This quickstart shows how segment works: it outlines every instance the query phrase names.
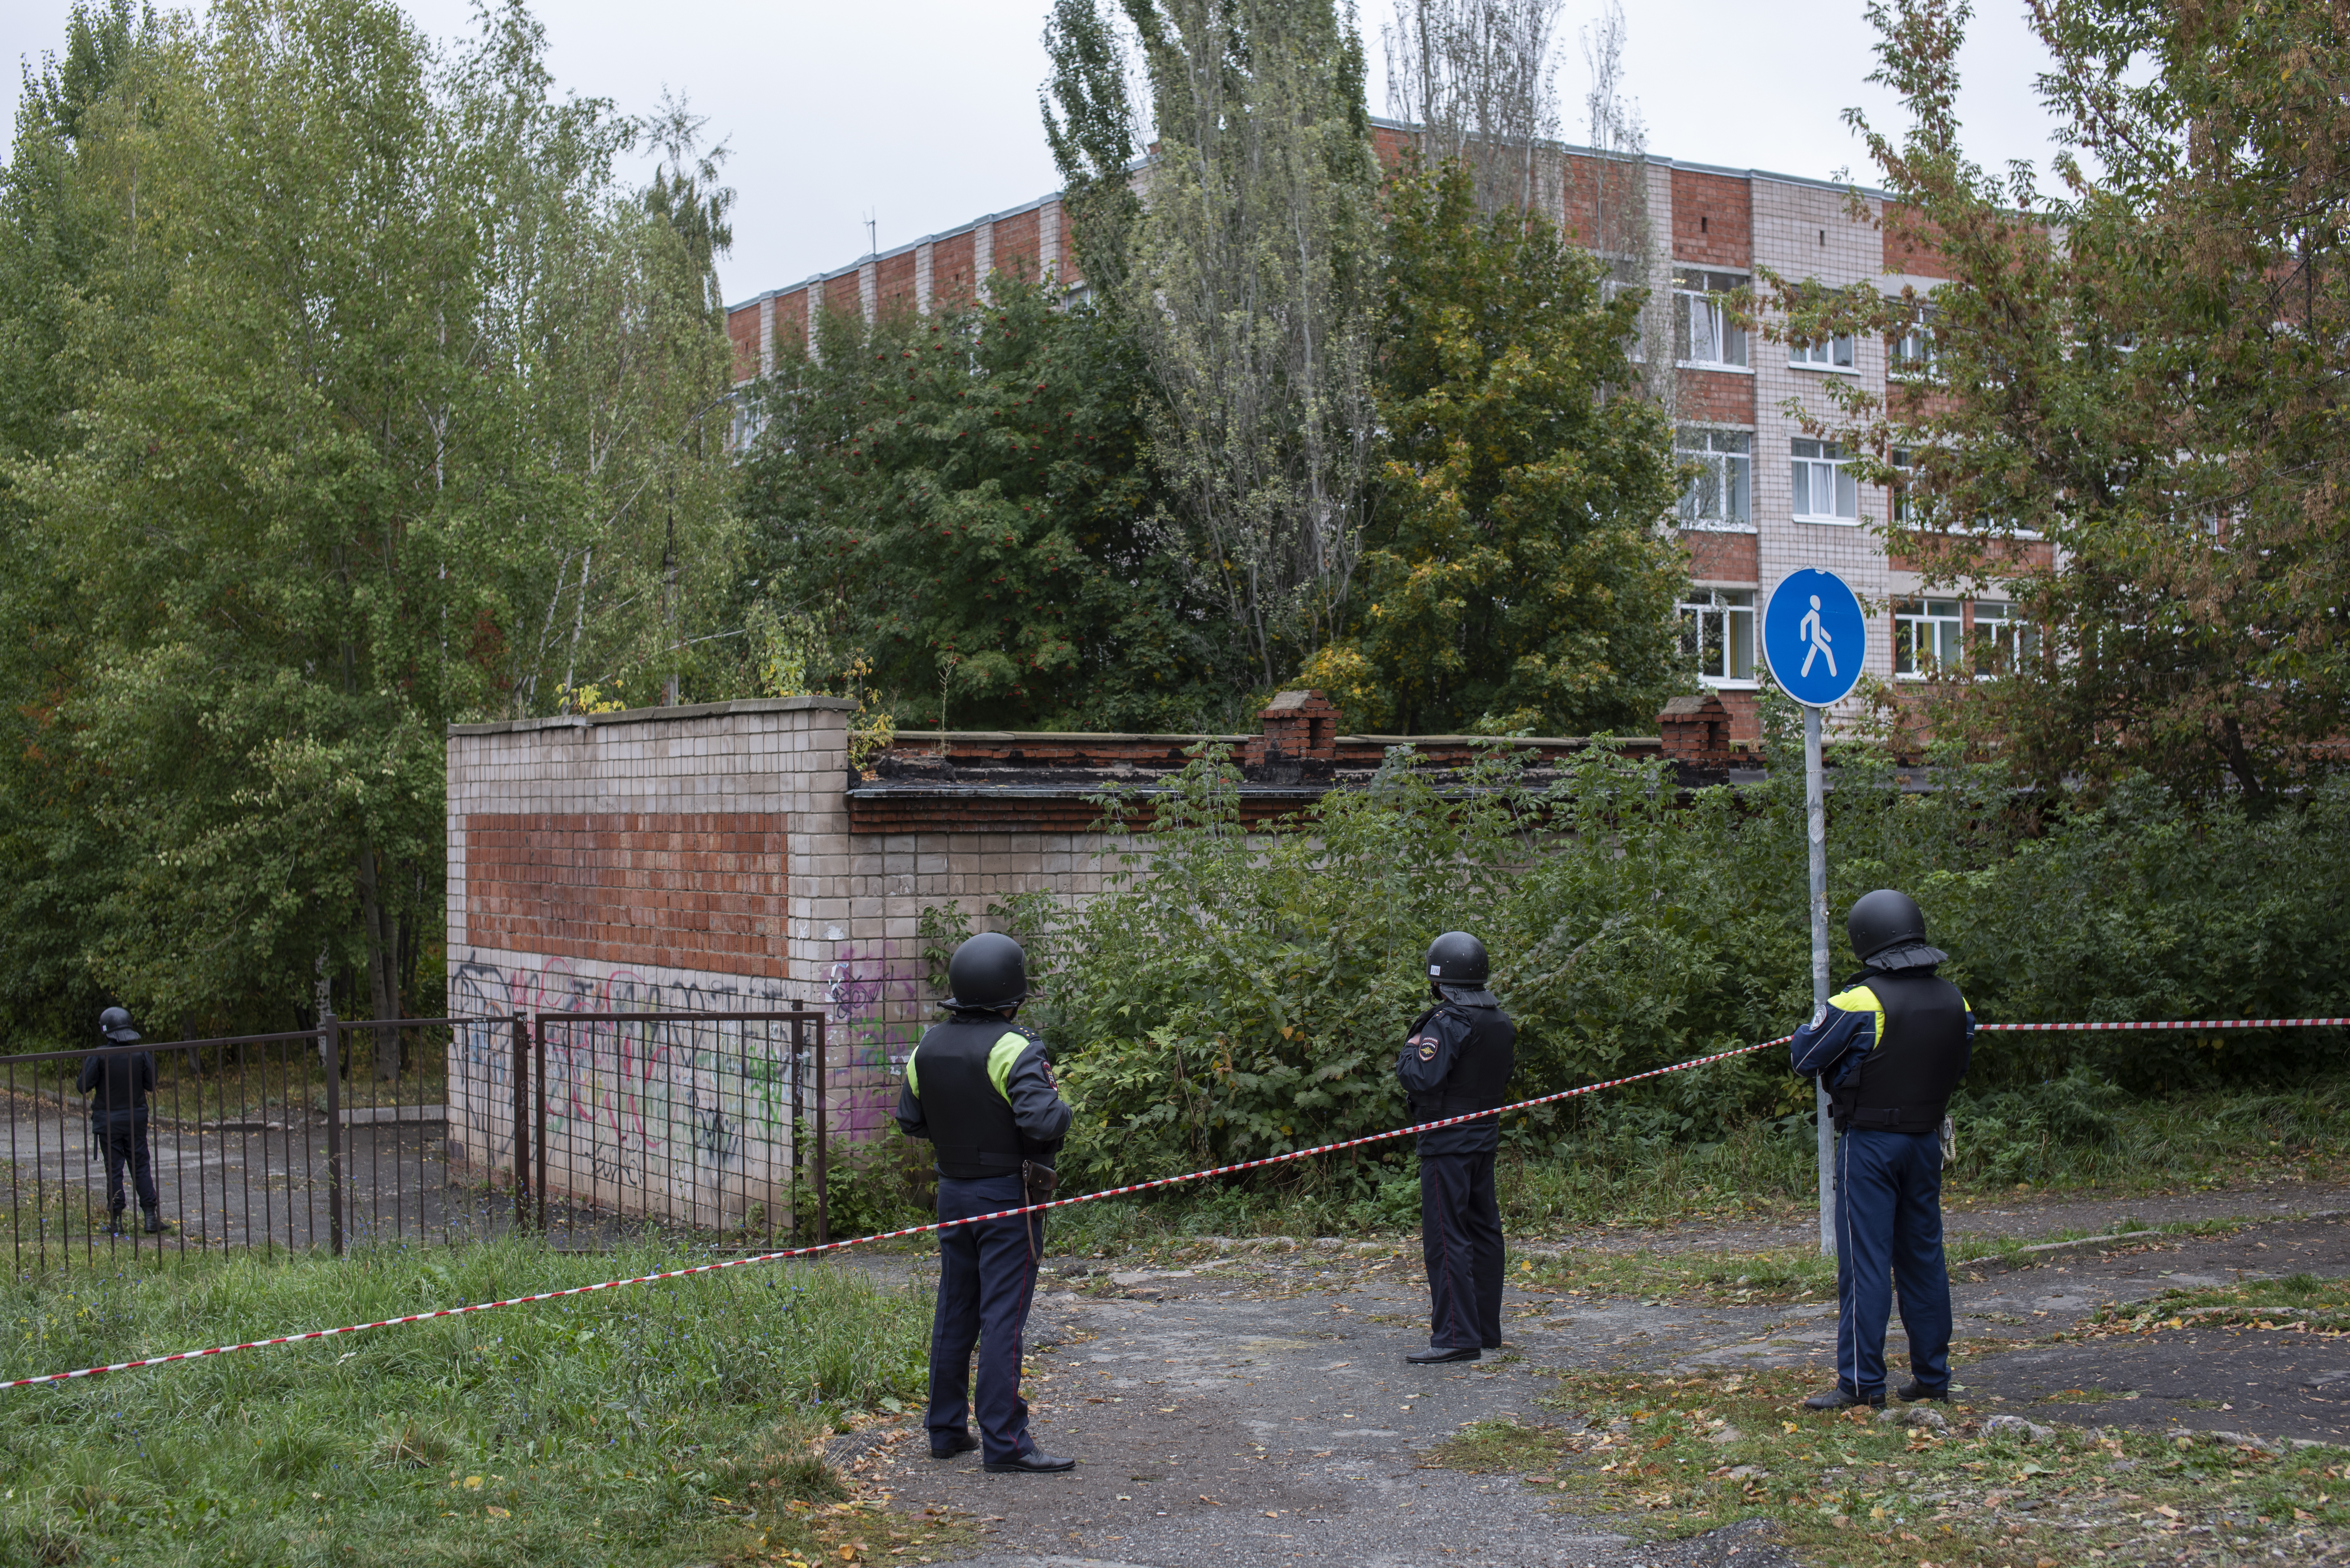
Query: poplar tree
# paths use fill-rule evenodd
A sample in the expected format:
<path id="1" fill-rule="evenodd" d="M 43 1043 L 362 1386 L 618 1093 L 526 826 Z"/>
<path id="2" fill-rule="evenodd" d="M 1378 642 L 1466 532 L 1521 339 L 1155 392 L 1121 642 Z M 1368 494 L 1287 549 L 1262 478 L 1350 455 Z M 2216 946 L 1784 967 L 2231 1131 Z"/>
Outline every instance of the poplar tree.
<path id="1" fill-rule="evenodd" d="M 1364 100 L 1364 56 L 1352 19 L 1327 0 L 1123 0 L 1149 87 L 1156 146 L 1134 244 L 1125 313 L 1142 347 L 1153 389 L 1153 452 L 1200 590 L 1216 602 L 1244 652 L 1244 680 L 1271 688 L 1339 628 L 1358 559 L 1374 456 L 1371 324 L 1378 277 L 1376 202 L 1379 180 Z"/>

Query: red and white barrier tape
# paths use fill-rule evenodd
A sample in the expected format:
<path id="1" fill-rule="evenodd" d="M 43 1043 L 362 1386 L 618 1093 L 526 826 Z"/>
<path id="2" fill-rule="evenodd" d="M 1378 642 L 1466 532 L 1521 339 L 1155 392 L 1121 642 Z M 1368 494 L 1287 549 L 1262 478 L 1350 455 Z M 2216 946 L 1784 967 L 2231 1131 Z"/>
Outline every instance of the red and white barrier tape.
<path id="1" fill-rule="evenodd" d="M 851 1247 L 1144 1192 L 1201 1179 L 1306 1158 L 1517 1111 L 1700 1067 L 1786 1044 L 1793 1036 L 1783 1037 L 1518 1102 L 1493 1110 L 1476 1112 L 1214 1168 L 972 1217 L 558 1290 L 341 1326 L 0 1382 L 0 1389 L 50 1385 L 111 1373 L 224 1355 L 233 1352 L 330 1338 L 369 1330 L 478 1313 L 844 1250 Z M 1978 1025 L 1978 1032 L 2004 1031 L 2169 1029 L 2178 1030 L 2246 1029 L 2350 1024 L 2350 1018 L 2291 1019 L 2087 1023 L 2012 1023 Z"/>

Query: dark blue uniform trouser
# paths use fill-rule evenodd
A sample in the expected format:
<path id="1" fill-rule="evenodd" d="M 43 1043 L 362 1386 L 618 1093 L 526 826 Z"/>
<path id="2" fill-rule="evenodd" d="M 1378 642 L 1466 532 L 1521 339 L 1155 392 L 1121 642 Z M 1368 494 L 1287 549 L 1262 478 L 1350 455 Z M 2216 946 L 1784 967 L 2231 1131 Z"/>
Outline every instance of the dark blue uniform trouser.
<path id="1" fill-rule="evenodd" d="M 1023 1333 L 1033 1296 L 1037 1260 L 1043 1252 L 1045 1224 L 1042 1213 L 947 1230 L 940 1233 L 941 1268 L 931 1352 L 927 1425 L 934 1446 L 968 1436 L 974 1402 L 983 1461 L 1006 1461 L 1032 1447 L 1027 1427 L 1028 1408 L 1020 1393 Z M 1020 1207 L 1026 1202 L 1020 1176 L 1007 1176 L 972 1180 L 941 1178 L 938 1183 L 938 1218 L 945 1221 Z M 978 1349 L 976 1398 L 972 1398 L 971 1366 L 974 1344 Z"/>
<path id="2" fill-rule="evenodd" d="M 1495 1154 L 1490 1151 L 1480 1154 L 1420 1155 L 1424 1261 L 1432 1299 L 1430 1345 L 1437 1348 L 1495 1348 L 1501 1345 L 1501 1296 L 1504 1269 L 1503 1236 L 1494 1184 Z"/>
<path id="3" fill-rule="evenodd" d="M 130 1171 L 131 1186 L 142 1209 L 152 1210 L 159 1206 L 159 1197 L 151 1168 L 151 1156 L 146 1115 L 140 1114 L 93 1118 L 92 1135 L 104 1149 L 109 1211 L 120 1215 L 127 1206 L 122 1185 L 126 1164 Z"/>
<path id="4" fill-rule="evenodd" d="M 1870 1399 L 1882 1395 L 1886 1385 L 1884 1344 L 1893 1291 L 1898 1290 L 1913 1377 L 1929 1390 L 1948 1386 L 1952 1314 L 1943 1251 L 1939 1192 L 1941 1152 L 1939 1132 L 1910 1134 L 1853 1127 L 1841 1134 L 1836 1147 L 1835 1226 L 1839 1252 L 1837 1360 L 1838 1384 L 1847 1394 Z"/>

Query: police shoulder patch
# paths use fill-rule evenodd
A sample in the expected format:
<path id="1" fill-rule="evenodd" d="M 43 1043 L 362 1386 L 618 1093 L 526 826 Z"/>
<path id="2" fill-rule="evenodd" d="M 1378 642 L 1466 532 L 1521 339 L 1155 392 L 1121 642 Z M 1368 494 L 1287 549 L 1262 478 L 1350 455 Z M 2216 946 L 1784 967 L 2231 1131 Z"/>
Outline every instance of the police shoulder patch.
<path id="1" fill-rule="evenodd" d="M 1420 1042 L 1418 1054 L 1422 1061 L 1433 1061 L 1438 1053 L 1439 1047 L 1437 1041 L 1425 1039 Z"/>

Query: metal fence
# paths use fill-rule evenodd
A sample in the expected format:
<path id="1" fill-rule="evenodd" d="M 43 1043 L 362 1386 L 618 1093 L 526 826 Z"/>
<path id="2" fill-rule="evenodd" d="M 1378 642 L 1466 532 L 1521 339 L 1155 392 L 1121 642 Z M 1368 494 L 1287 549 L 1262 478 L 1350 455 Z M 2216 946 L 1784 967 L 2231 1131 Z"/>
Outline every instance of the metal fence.
<path id="1" fill-rule="evenodd" d="M 346 1250 L 353 1245 L 469 1242 L 524 1229 L 572 1247 L 608 1244 L 646 1228 L 733 1245 L 827 1232 L 822 1014 L 583 1014 L 326 1023 L 318 1030 L 0 1057 L 0 1093 L 6 1108 L 6 1227 L 18 1272 L 224 1250 Z M 111 1060 L 147 1054 L 154 1065 L 141 1116 L 104 1117 L 106 1088 L 82 1089 Z M 148 1231 L 131 1151 L 141 1138 L 149 1148 L 159 1230 Z"/>

